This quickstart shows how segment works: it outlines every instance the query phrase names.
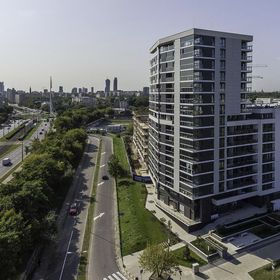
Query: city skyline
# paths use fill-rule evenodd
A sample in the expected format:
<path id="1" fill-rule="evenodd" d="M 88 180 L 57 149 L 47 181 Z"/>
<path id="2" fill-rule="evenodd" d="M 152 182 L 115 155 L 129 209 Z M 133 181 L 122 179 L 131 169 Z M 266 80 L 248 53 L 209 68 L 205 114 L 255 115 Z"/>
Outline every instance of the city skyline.
<path id="1" fill-rule="evenodd" d="M 194 27 L 239 33 L 251 34 L 255 37 L 254 52 L 254 64 L 263 64 L 269 66 L 254 68 L 253 76 L 262 76 L 263 79 L 253 79 L 253 90 L 280 90 L 280 84 L 277 78 L 277 70 L 280 62 L 280 58 L 277 53 L 278 38 L 274 36 L 277 32 L 279 3 L 275 0 L 270 1 L 270 5 L 260 1 L 248 2 L 239 1 L 229 2 L 218 0 L 209 3 L 204 0 L 198 6 L 195 0 L 183 3 L 179 0 L 171 2 L 150 1 L 146 0 L 136 3 L 126 0 L 117 1 L 109 0 L 100 2 L 96 1 L 56 1 L 52 0 L 44 3 L 33 0 L 24 1 L 14 0 L 2 4 L 0 16 L 2 45 L 0 56 L 1 63 L 0 80 L 5 82 L 6 86 L 26 90 L 31 86 L 35 90 L 39 91 L 48 87 L 48 77 L 52 74 L 56 87 L 63 85 L 65 90 L 69 91 L 74 87 L 79 85 L 89 87 L 93 86 L 97 89 L 103 89 L 105 77 L 118 77 L 120 83 L 119 87 L 125 90 L 132 89 L 140 89 L 144 86 L 149 84 L 149 58 L 148 51 L 154 42 L 154 38 L 161 38 L 173 33 L 177 33 Z M 217 10 L 224 11 L 218 16 L 214 16 Z M 200 9 L 203 4 L 207 5 L 207 9 Z M 165 16 L 168 20 L 162 22 L 161 18 Z M 155 9 L 160 12 L 154 13 Z M 161 25 L 155 24 L 160 21 Z M 238 13 L 238 22 L 236 17 Z"/>

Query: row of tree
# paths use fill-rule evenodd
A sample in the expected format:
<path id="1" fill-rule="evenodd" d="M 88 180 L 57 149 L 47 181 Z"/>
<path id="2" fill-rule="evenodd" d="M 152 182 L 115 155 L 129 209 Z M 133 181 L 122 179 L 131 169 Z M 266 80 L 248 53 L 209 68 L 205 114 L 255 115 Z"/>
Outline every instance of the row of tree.
<path id="1" fill-rule="evenodd" d="M 99 113 L 90 112 L 86 109 L 80 108 L 66 111 L 57 118 L 54 123 L 55 130 L 48 133 L 45 139 L 41 142 L 37 140 L 33 142 L 30 156 L 25 160 L 20 172 L 15 173 L 14 177 L 9 183 L 0 185 L 0 271 L 1 279 L 13 279 L 15 275 L 19 272 L 19 268 L 24 266 L 33 249 L 55 238 L 56 228 L 56 214 L 59 209 L 71 183 L 73 174 L 82 156 L 86 143 L 87 135 L 85 130 L 80 127 L 100 116 Z"/>
<path id="2" fill-rule="evenodd" d="M 0 108 L 0 124 L 1 124 L 7 121 L 7 120 L 9 116 L 13 111 L 13 107 L 6 105 L 4 105 L 4 106 Z"/>

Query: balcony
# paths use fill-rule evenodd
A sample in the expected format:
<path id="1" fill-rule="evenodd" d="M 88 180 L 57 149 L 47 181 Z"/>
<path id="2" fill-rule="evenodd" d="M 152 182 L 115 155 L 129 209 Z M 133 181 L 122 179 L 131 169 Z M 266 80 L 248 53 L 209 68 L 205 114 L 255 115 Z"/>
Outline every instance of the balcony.
<path id="1" fill-rule="evenodd" d="M 252 66 L 242 66 L 241 69 L 241 71 L 248 72 L 252 72 Z"/>
<path id="2" fill-rule="evenodd" d="M 249 134 L 256 133 L 259 131 L 256 129 L 251 129 L 237 130 L 238 129 L 231 131 L 233 130 L 230 130 L 228 131 L 228 135 L 236 135 Z"/>
<path id="3" fill-rule="evenodd" d="M 251 148 L 245 149 L 241 149 L 241 148 L 237 150 L 236 149 L 234 150 L 228 150 L 227 153 L 227 157 L 233 157 L 242 156 L 250 154 L 254 154 L 257 153 L 257 150 Z"/>
<path id="4" fill-rule="evenodd" d="M 255 179 L 250 178 L 246 179 L 236 179 L 240 182 L 235 182 L 231 181 L 227 182 L 227 189 L 234 189 L 241 188 L 249 186 L 256 184 L 257 184 L 257 180 Z"/>
<path id="5" fill-rule="evenodd" d="M 244 55 L 241 56 L 241 61 L 252 62 L 252 56 Z"/>
<path id="6" fill-rule="evenodd" d="M 243 44 L 245 45 L 241 45 L 241 49 L 242 51 L 246 51 L 251 52 L 253 50 L 253 46 L 251 45 Z"/>
<path id="7" fill-rule="evenodd" d="M 249 160 L 245 161 L 239 161 L 235 162 L 227 163 L 227 168 L 231 168 L 244 166 L 257 164 L 257 161 L 253 160 Z"/>
<path id="8" fill-rule="evenodd" d="M 233 146 L 244 145 L 257 143 L 257 140 L 255 139 L 245 139 L 243 140 L 228 140 L 227 145 L 228 146 Z"/>

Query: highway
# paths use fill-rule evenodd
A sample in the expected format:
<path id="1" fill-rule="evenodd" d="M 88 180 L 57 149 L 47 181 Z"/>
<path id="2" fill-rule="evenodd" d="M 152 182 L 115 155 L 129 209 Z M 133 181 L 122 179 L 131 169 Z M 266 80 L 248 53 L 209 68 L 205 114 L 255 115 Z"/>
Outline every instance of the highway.
<path id="1" fill-rule="evenodd" d="M 82 159 L 74 177 L 72 185 L 68 193 L 58 219 L 58 235 L 55 249 L 51 245 L 44 250 L 41 260 L 40 265 L 35 272 L 33 276 L 34 280 L 42 279 L 47 280 L 67 280 L 76 279 L 77 275 L 79 262 L 82 246 L 90 197 L 89 197 L 91 188 L 93 183 L 93 176 L 97 155 L 99 140 L 93 137 L 88 137 L 89 141 Z M 78 202 L 78 215 L 74 216 L 70 216 L 68 213 L 70 204 L 75 201 Z"/>
<path id="2" fill-rule="evenodd" d="M 41 140 L 45 137 L 45 133 L 49 130 L 50 126 L 49 121 L 48 123 L 42 122 L 35 132 L 33 134 L 29 140 L 23 141 L 23 146 L 22 148 L 21 141 L 16 141 L 15 144 L 20 144 L 21 146 L 16 149 L 10 153 L 5 155 L 0 155 L 0 178 L 22 160 L 22 149 L 23 151 L 24 158 L 26 156 L 25 151 L 25 147 L 30 145 L 35 138 L 37 138 Z M 11 159 L 12 165 L 10 166 L 3 166 L 2 163 L 2 159 L 8 157 Z M 43 131 L 41 130 L 44 129 Z"/>
<path id="3" fill-rule="evenodd" d="M 115 243 L 115 219 L 117 219 L 114 214 L 114 208 L 116 196 L 114 189 L 114 179 L 109 177 L 108 170 L 108 161 L 113 152 L 112 149 L 112 138 L 104 136 L 103 139 L 99 177 L 96 195 L 96 201 L 94 219 L 95 219 L 92 232 L 92 241 L 90 251 L 88 271 L 88 280 L 123 280 L 127 279 L 120 273 L 116 262 Z M 102 175 L 107 175 L 110 180 L 102 180 Z"/>

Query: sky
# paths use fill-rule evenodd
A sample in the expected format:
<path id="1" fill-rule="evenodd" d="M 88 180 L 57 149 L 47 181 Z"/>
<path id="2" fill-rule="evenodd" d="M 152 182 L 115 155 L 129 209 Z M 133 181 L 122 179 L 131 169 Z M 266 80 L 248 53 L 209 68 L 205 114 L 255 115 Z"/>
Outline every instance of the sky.
<path id="1" fill-rule="evenodd" d="M 106 77 L 110 79 L 112 85 L 113 77 L 118 77 L 119 88 L 125 90 L 140 90 L 144 86 L 149 85 L 149 48 L 160 38 L 192 28 L 200 28 L 254 35 L 253 65 L 264 64 L 268 67 L 253 67 L 253 75 L 262 77 L 253 79 L 253 89 L 260 90 L 280 90 L 280 53 L 279 49 L 280 41 L 280 0 L 274 0 L 171 0 L 35 0 L 0 0 L 0 80 L 5 82 L 6 87 L 27 90 L 30 86 L 35 90 L 41 90 L 49 86 L 49 76 L 52 76 L 54 89 L 61 85 L 69 91 L 74 87 L 89 87 L 94 86 L 95 90 L 104 90 Z"/>

